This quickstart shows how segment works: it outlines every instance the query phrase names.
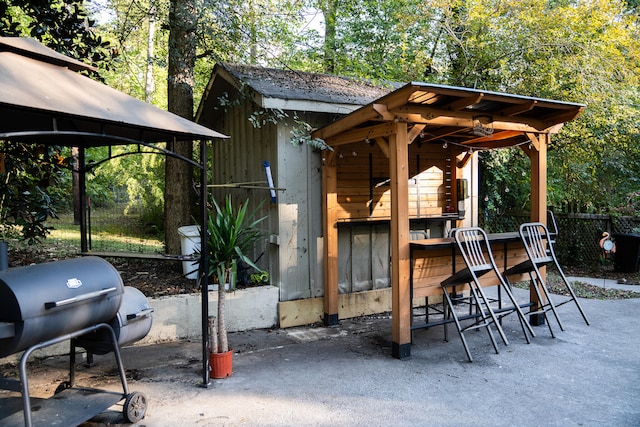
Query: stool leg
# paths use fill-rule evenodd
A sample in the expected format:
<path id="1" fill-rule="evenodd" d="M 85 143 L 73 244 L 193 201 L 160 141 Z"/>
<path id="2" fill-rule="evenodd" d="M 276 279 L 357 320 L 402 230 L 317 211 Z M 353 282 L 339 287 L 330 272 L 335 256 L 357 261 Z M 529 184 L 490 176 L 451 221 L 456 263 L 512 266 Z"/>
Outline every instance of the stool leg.
<path id="1" fill-rule="evenodd" d="M 491 318 L 505 346 L 509 344 L 506 336 L 495 314 L 491 308 L 488 299 L 481 286 L 477 282 L 471 283 L 471 288 L 477 298 L 478 294 L 479 294 L 486 308 L 487 314 L 482 309 L 481 311 L 486 323 L 486 314 Z M 491 333 L 492 341 L 494 336 Z M 490 330 L 489 325 L 486 329 Z M 496 351 L 497 353 L 497 346 Z"/>
<path id="2" fill-rule="evenodd" d="M 547 300 L 549 307 L 553 314 L 562 332 L 565 330 L 557 312 L 556 307 L 552 300 L 549 292 L 545 282 L 542 278 L 538 270 L 535 272 L 539 286 L 542 290 Z"/>
<path id="3" fill-rule="evenodd" d="M 446 287 L 443 287 L 443 294 L 446 301 L 446 305 L 450 311 L 452 315 L 462 342 L 466 353 L 469 360 L 471 363 L 473 360 L 470 351 L 465 338 L 463 330 L 456 314 L 454 310 L 453 303 L 447 291 Z M 446 334 L 447 329 L 446 322 L 445 323 L 445 338 L 447 333 Z"/>
<path id="4" fill-rule="evenodd" d="M 546 303 L 543 303 L 540 309 L 536 312 L 530 311 L 530 314 L 541 313 L 544 317 L 551 335 L 555 339 L 555 335 L 551 326 L 547 313 L 548 309 L 552 309 L 555 315 L 555 310 L 548 297 L 546 290 L 546 286 L 540 286 L 543 290 L 544 294 L 546 298 Z M 533 273 L 530 273 L 530 287 L 533 287 L 535 293 L 537 297 L 540 302 L 544 301 L 544 300 L 540 291 L 538 279 Z M 556 320 L 560 321 L 559 320 L 556 313 Z"/>
<path id="5" fill-rule="evenodd" d="M 524 314 L 520 308 L 517 301 L 515 297 L 511 291 L 509 282 L 504 278 L 499 286 L 504 287 L 504 291 L 507 295 L 513 305 L 514 309 L 516 312 L 523 331 L 523 333 L 528 344 L 530 343 L 529 335 L 527 334 L 527 330 L 532 337 L 535 337 L 535 333 L 532 328 L 530 324 L 528 323 Z"/>
<path id="6" fill-rule="evenodd" d="M 565 285 L 571 296 L 571 301 L 572 299 L 575 303 L 580 313 L 584 320 L 587 325 L 591 325 L 586 315 L 577 299 L 577 297 L 575 293 L 569 283 L 561 268 L 560 269 L 558 264 L 556 264 L 556 267 L 560 274 Z"/>
<path id="7" fill-rule="evenodd" d="M 489 317 L 498 330 L 504 344 L 508 346 L 508 342 L 498 322 L 494 312 L 489 305 L 486 296 L 480 287 L 479 287 L 474 283 L 470 283 L 470 288 L 477 305 L 477 308 L 482 318 L 484 323 L 477 326 L 486 328 L 495 351 L 497 355 L 499 352 L 496 341 L 491 330 L 491 323 L 488 321 Z M 481 301 L 478 296 L 479 294 L 486 308 L 486 312 L 481 305 Z"/>

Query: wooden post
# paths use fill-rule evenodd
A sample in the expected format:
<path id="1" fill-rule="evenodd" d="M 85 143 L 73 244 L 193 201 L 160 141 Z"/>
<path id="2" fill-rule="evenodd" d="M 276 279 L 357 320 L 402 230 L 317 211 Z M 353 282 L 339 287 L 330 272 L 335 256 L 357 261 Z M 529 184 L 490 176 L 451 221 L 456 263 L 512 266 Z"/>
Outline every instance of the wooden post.
<path id="1" fill-rule="evenodd" d="M 339 321 L 338 296 L 338 233 L 336 217 L 337 197 L 337 172 L 335 152 L 328 152 L 322 168 L 323 204 L 324 264 L 324 326 L 331 326 L 337 325 Z"/>
<path id="2" fill-rule="evenodd" d="M 531 221 L 541 222 L 546 224 L 547 212 L 547 154 L 548 134 L 539 134 L 537 137 L 537 143 L 533 143 L 536 149 L 531 150 L 531 212 L 530 217 Z M 532 138 L 535 135 L 528 135 Z"/>
<path id="3" fill-rule="evenodd" d="M 535 148 L 530 150 L 531 172 L 531 205 L 530 220 L 533 222 L 540 222 L 546 224 L 547 212 L 547 145 L 549 141 L 549 134 L 540 134 L 536 136 L 531 134 L 529 136 Z M 534 304 L 533 311 L 540 309 L 542 302 L 538 300 L 536 293 L 532 287 L 530 290 L 530 301 Z M 541 314 L 530 316 L 530 323 L 536 326 L 544 324 L 544 316 Z M 541 267 L 540 271 L 543 280 L 546 280 L 546 267 Z"/>
<path id="4" fill-rule="evenodd" d="M 408 181 L 409 177 L 408 164 L 408 143 L 407 124 L 399 121 L 395 126 L 394 132 L 389 138 L 389 150 L 391 197 L 391 259 L 392 305 L 392 356 L 401 359 L 410 358 L 411 334 L 410 312 L 411 304 L 409 283 L 410 267 L 408 196 Z"/>

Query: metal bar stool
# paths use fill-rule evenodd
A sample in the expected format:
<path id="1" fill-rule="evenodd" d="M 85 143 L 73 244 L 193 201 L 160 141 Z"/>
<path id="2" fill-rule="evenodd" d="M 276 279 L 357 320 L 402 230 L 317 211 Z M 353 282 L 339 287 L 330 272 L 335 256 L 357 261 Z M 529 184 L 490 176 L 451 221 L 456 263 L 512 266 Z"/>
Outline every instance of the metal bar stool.
<path id="1" fill-rule="evenodd" d="M 500 298 L 498 309 L 501 317 L 514 312 L 517 314 L 527 342 L 530 342 L 527 331 L 531 336 L 535 335 L 507 284 L 503 279 L 495 263 L 486 233 L 481 228 L 475 227 L 455 229 L 454 237 L 459 250 L 464 260 L 466 267 L 452 275 L 441 283 L 444 297 L 446 302 L 445 309 L 449 311 L 453 318 L 469 360 L 472 361 L 472 357 L 464 335 L 465 331 L 482 328 L 486 328 L 496 353 L 498 353 L 497 344 L 491 330 L 491 324 L 495 326 L 504 344 L 508 346 L 508 342 L 497 316 L 491 305 L 492 300 L 487 297 L 478 279 L 492 270 L 498 280 L 498 285 L 510 299 L 512 306 L 504 307 Z M 476 308 L 476 314 L 460 317 L 455 312 L 453 302 L 449 294 L 449 288 L 463 284 L 468 284 L 470 289 L 470 296 Z M 474 317 L 477 321 L 473 324 L 463 327 L 459 321 Z"/>
<path id="2" fill-rule="evenodd" d="M 452 316 L 448 316 L 444 309 L 445 303 L 445 299 L 443 298 L 441 303 L 431 304 L 430 303 L 428 295 L 425 299 L 425 310 L 424 315 L 425 319 L 424 323 L 429 325 L 430 321 L 431 310 L 436 315 L 442 316 L 442 321 L 435 324 L 444 324 L 445 328 L 445 340 L 448 341 L 448 337 L 446 325 L 447 321 Z M 469 298 L 464 298 L 456 293 L 455 284 L 451 288 L 450 296 L 454 305 L 461 304 L 469 304 L 469 313 L 471 316 L 473 309 L 473 304 L 469 303 Z M 427 239 L 428 237 L 427 233 L 423 231 L 410 230 L 410 240 L 423 239 Z M 456 228 L 452 228 L 447 234 L 447 238 L 453 238 Z M 413 324 L 413 309 L 412 311 L 412 326 Z M 437 306 L 442 305 L 442 310 Z"/>
<path id="3" fill-rule="evenodd" d="M 564 332 L 564 327 L 555 308 L 573 301 L 576 305 L 586 324 L 590 324 L 556 257 L 553 245 L 554 241 L 545 225 L 539 222 L 523 223 L 519 231 L 528 259 L 521 263 L 508 269 L 504 272 L 505 280 L 511 275 L 528 273 L 534 290 L 541 304 L 538 310 L 529 312 L 529 315 L 540 314 L 544 316 L 552 337 L 555 337 L 547 316 L 548 311 L 552 312 L 560 328 Z M 558 304 L 554 304 L 539 268 L 553 263 L 559 274 L 566 288 L 571 298 Z"/>

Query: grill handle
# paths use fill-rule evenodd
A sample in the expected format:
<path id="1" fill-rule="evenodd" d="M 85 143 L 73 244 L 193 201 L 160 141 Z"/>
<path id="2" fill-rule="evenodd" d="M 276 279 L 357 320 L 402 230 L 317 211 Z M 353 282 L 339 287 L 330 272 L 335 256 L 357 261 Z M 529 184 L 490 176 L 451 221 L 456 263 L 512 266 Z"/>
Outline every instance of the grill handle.
<path id="1" fill-rule="evenodd" d="M 58 301 L 49 302 L 45 302 L 45 308 L 48 309 L 69 305 L 85 301 L 91 299 L 100 297 L 110 293 L 117 290 L 117 287 L 112 287 L 97 291 L 70 298 Z"/>
<path id="2" fill-rule="evenodd" d="M 140 319 L 146 317 L 148 317 L 154 310 L 153 308 L 149 308 L 141 311 L 137 313 L 131 314 L 126 315 L 127 320 L 135 320 Z"/>

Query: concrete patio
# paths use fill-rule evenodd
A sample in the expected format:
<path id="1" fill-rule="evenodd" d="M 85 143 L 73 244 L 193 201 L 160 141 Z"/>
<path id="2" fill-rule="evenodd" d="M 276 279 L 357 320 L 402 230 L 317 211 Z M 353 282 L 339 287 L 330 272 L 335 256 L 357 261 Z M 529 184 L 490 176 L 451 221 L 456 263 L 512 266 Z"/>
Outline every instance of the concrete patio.
<path id="1" fill-rule="evenodd" d="M 235 350 L 233 376 L 223 380 L 213 380 L 207 389 L 200 386 L 200 341 L 139 346 L 123 349 L 123 356 L 131 390 L 145 393 L 148 399 L 148 414 L 138 425 L 159 427 L 166 426 L 462 426 L 638 426 L 640 422 L 640 331 L 635 323 L 640 320 L 640 299 L 623 300 L 580 300 L 591 321 L 591 326 L 585 325 L 574 306 L 566 305 L 559 310 L 567 331 L 561 332 L 554 323 L 557 338 L 551 338 L 546 327 L 534 327 L 537 337 L 527 345 L 515 318 L 509 316 L 503 324 L 511 345 L 499 345 L 500 353 L 495 355 L 484 331 L 467 334 L 475 362 L 469 363 L 454 328 L 450 327 L 450 342 L 443 342 L 443 327 L 415 332 L 411 360 L 401 361 L 391 357 L 391 320 L 389 316 L 366 317 L 341 322 L 336 328 L 304 327 L 281 330 L 257 330 L 232 334 L 230 340 Z M 31 377 L 33 393 L 51 394 L 59 382 L 66 379 L 67 357 L 52 357 L 37 364 Z M 118 390 L 119 384 L 113 370 L 112 355 L 97 356 L 97 365 L 89 369 L 81 365 L 78 373 L 80 386 L 85 379 L 94 387 Z M 123 418 L 116 408 L 88 425 L 118 425 Z M 526 291 L 515 289 L 519 297 L 526 297 Z"/>

